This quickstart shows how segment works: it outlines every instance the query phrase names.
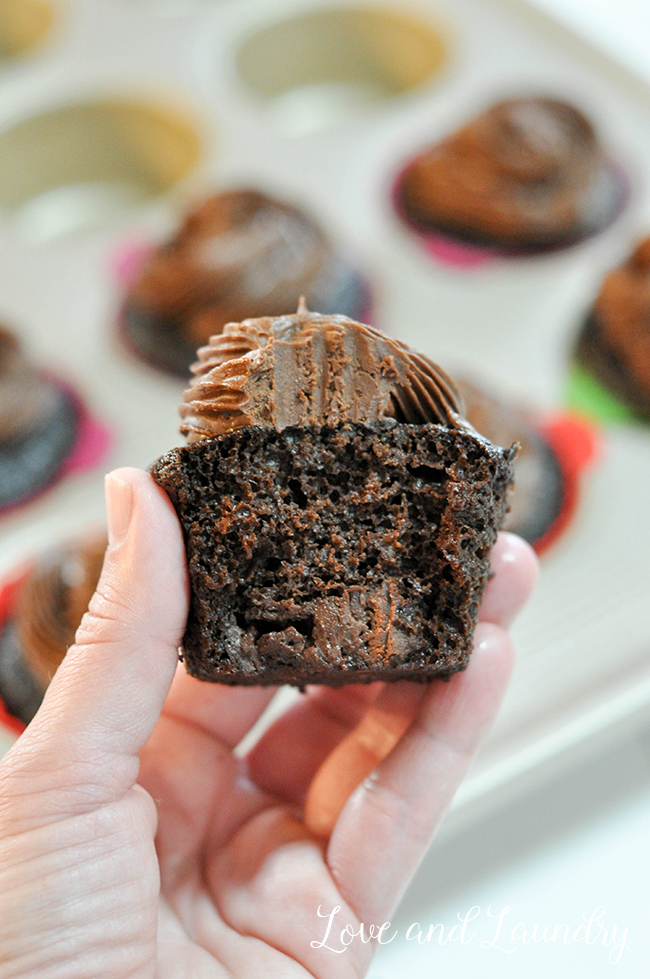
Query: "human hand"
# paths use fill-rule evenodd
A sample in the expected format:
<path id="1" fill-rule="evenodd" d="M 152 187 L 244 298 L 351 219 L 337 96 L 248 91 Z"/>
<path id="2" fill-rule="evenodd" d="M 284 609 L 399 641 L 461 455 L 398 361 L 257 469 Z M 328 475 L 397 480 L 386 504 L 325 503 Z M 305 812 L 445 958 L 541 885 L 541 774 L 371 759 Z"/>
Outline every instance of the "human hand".
<path id="1" fill-rule="evenodd" d="M 511 535 L 501 535 L 492 557 L 495 575 L 486 588 L 470 668 L 444 682 L 313 688 L 276 721 L 244 759 L 233 751 L 275 693 L 269 688 L 233 688 L 197 681 L 176 664 L 187 612 L 188 590 L 182 534 L 170 501 L 145 472 L 125 468 L 108 478 L 109 545 L 100 583 L 72 647 L 50 685 L 41 709 L 0 766 L 0 979 L 115 979 L 233 977 L 353 979 L 366 973 L 373 945 L 355 941 L 343 955 L 320 945 L 327 922 L 316 915 L 338 908 L 336 928 L 382 925 L 400 898 L 499 704 L 511 668 L 512 648 L 504 630 L 532 590 L 537 566 L 529 547 Z"/>

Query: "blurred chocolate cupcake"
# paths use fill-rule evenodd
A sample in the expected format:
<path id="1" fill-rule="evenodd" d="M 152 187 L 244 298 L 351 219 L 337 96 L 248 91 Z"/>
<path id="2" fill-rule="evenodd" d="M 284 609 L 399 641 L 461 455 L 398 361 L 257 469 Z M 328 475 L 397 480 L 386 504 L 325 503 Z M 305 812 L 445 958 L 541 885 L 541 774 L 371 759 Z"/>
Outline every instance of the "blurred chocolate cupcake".
<path id="1" fill-rule="evenodd" d="M 530 254 L 570 245 L 601 230 L 616 217 L 627 198 L 627 184 L 604 152 L 591 122 L 571 104 L 549 98 L 531 97 L 500 101 L 441 142 L 422 152 L 402 170 L 395 189 L 396 204 L 403 219 L 420 234 L 438 235 L 474 249 L 491 249 L 506 255 Z"/>
<path id="2" fill-rule="evenodd" d="M 80 407 L 68 388 L 43 372 L 27 357 L 18 338 L 7 329 L 0 327 L 0 510 L 7 508 L 25 501 L 36 494 L 56 478 L 74 447 L 78 435 L 80 420 Z"/>
<path id="3" fill-rule="evenodd" d="M 9 714 L 27 724 L 36 712 L 52 677 L 75 638 L 75 634 L 97 585 L 107 544 L 105 534 L 94 535 L 58 547 L 46 553 L 24 575 L 16 585 L 6 587 L 0 594 L 0 695 Z"/>
<path id="4" fill-rule="evenodd" d="M 641 241 L 626 261 L 605 276 L 596 300 L 584 324 L 576 345 L 576 359 L 587 378 L 573 377 L 575 402 L 606 421 L 622 421 L 634 417 L 650 421 L 650 237 Z"/>
<path id="5" fill-rule="evenodd" d="M 281 202 L 255 190 L 242 189 L 213 195 L 188 214 L 174 237 L 142 257 L 140 267 L 134 271 L 120 315 L 121 335 L 137 354 L 155 366 L 185 377 L 198 347 L 206 343 L 210 335 L 220 332 L 226 323 L 252 317 L 281 315 L 293 311 L 302 295 L 310 307 L 326 313 L 340 313 L 356 318 L 367 312 L 368 296 L 363 283 L 334 251 L 321 228 L 297 207 Z"/>
<path id="6" fill-rule="evenodd" d="M 579 503 L 581 481 L 586 470 L 592 466 L 600 452 L 597 431 L 583 419 L 565 413 L 543 416 L 501 400 L 466 380 L 459 380 L 457 385 L 465 404 L 465 416 L 479 432 L 497 445 L 508 446 L 517 441 L 519 450 L 514 462 L 514 487 L 510 499 L 510 508 L 502 529 L 518 534 L 530 543 L 541 554 L 564 533 L 572 521 Z"/>

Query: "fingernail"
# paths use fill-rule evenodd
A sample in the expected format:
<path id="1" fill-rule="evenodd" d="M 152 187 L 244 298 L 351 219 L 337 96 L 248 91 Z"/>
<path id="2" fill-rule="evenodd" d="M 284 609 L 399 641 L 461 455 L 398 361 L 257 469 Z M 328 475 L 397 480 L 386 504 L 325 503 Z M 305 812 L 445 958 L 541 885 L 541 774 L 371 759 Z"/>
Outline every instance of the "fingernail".
<path id="1" fill-rule="evenodd" d="M 105 478 L 105 490 L 109 546 L 115 547 L 122 543 L 128 531 L 131 519 L 133 507 L 133 490 L 130 483 L 110 472 Z"/>
<path id="2" fill-rule="evenodd" d="M 509 532 L 502 531 L 500 535 L 503 542 L 503 546 L 499 556 L 503 563 L 513 563 L 517 561 L 518 557 L 521 553 L 521 548 L 522 542 L 519 536 Z"/>

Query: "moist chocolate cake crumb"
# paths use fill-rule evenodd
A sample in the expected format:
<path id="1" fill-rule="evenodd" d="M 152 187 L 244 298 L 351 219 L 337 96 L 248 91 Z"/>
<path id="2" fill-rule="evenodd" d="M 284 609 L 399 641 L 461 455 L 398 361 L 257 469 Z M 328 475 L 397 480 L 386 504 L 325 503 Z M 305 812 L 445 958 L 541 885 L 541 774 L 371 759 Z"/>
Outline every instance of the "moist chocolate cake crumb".
<path id="1" fill-rule="evenodd" d="M 169 451 L 150 468 L 155 480 L 171 497 L 185 534 L 191 587 L 190 611 L 182 651 L 188 671 L 201 679 L 232 684 L 328 684 L 407 679 L 422 681 L 466 668 L 479 604 L 489 573 L 489 554 L 507 507 L 515 449 L 501 449 L 469 431 L 432 424 L 411 425 L 388 419 L 369 425 L 345 422 L 335 427 L 247 427 Z"/>

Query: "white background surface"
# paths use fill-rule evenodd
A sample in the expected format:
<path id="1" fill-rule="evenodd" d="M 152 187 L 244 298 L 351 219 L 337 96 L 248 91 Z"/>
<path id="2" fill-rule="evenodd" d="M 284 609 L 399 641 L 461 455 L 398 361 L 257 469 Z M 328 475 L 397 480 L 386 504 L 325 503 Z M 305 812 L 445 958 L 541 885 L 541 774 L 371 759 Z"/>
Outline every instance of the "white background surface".
<path id="1" fill-rule="evenodd" d="M 397 938 L 379 952 L 369 976 L 373 979 L 395 979 L 406 975 L 414 979 L 549 979 L 621 977 L 643 979 L 650 974 L 650 733 L 650 728 L 600 751 L 591 761 L 572 767 L 526 794 L 518 803 L 497 812 L 469 831 L 435 845 L 401 906 L 389 936 L 397 929 Z M 444 937 L 475 906 L 481 911 L 467 927 L 464 944 L 459 940 L 438 945 L 439 928 L 433 942 L 419 945 L 404 936 L 413 921 L 428 925 L 444 923 Z M 602 925 L 608 930 L 609 948 L 603 944 L 605 935 L 594 926 L 587 946 L 583 931 L 577 933 L 580 940 L 563 945 L 564 929 L 555 942 L 523 942 L 524 929 L 530 939 L 536 924 L 539 937 L 547 925 L 551 936 L 556 925 L 569 924 L 572 937 L 597 908 L 603 908 Z M 496 947 L 481 947 L 494 940 L 497 922 L 486 915 L 489 909 L 498 915 L 508 906 Z M 617 953 L 611 940 L 614 925 L 618 939 L 626 932 L 626 950 Z"/>
<path id="2" fill-rule="evenodd" d="M 535 5 L 579 33 L 597 48 L 612 56 L 646 81 L 650 83 L 650 6 L 646 0 L 529 0 Z"/>

